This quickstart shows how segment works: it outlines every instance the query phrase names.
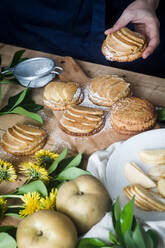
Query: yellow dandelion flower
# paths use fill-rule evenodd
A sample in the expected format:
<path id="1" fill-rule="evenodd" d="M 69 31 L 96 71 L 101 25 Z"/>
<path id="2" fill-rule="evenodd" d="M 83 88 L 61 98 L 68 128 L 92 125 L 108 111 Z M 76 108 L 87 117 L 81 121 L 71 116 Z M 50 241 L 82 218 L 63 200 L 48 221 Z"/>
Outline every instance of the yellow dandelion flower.
<path id="1" fill-rule="evenodd" d="M 23 194 L 25 195 L 21 198 L 24 203 L 23 205 L 24 209 L 19 211 L 19 215 L 22 217 L 26 217 L 25 216 L 33 214 L 33 213 L 38 211 L 41 210 L 40 194 L 38 192 L 34 192 L 30 193 L 30 192 L 26 194 Z"/>
<path id="2" fill-rule="evenodd" d="M 4 181 L 15 182 L 17 179 L 16 171 L 15 171 L 14 167 L 10 162 L 6 162 L 6 161 L 0 159 L 0 183 Z"/>
<path id="3" fill-rule="evenodd" d="M 0 218 L 3 218 L 4 215 L 7 210 L 7 200 L 3 199 L 5 198 L 0 198 Z"/>
<path id="4" fill-rule="evenodd" d="M 28 181 L 33 180 L 37 180 L 37 179 L 47 182 L 45 181 L 49 181 L 49 177 L 48 172 L 46 169 L 39 165 L 32 162 L 27 162 L 29 163 L 24 163 L 20 164 L 19 168 L 21 173 L 22 173 L 26 176 Z"/>
<path id="5" fill-rule="evenodd" d="M 41 150 L 37 152 L 36 151 L 35 155 L 37 159 L 38 163 L 39 163 L 44 166 L 46 167 L 51 165 L 54 161 L 55 160 L 59 157 L 59 154 L 50 152 L 49 150 Z"/>
<path id="6" fill-rule="evenodd" d="M 48 196 L 45 198 L 41 198 L 41 202 L 42 208 L 43 209 L 53 210 L 55 207 L 56 203 L 57 189 L 55 189 L 53 188 L 49 194 L 49 198 Z"/>

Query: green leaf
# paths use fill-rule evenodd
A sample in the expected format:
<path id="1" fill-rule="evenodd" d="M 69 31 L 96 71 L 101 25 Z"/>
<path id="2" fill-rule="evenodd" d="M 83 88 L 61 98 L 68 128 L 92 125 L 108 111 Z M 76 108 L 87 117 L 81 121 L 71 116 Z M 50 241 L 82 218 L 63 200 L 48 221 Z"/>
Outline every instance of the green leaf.
<path id="1" fill-rule="evenodd" d="M 61 161 L 66 157 L 67 153 L 67 148 L 65 148 L 59 156 L 52 164 L 49 168 L 48 171 L 49 175 L 50 174 L 54 171 L 55 171 L 57 167 L 60 162 Z"/>
<path id="2" fill-rule="evenodd" d="M 120 222 L 121 232 L 124 238 L 125 233 L 129 230 L 131 230 L 133 221 L 133 207 L 134 199 L 130 201 L 125 205 L 120 213 Z"/>
<path id="3" fill-rule="evenodd" d="M 150 236 L 151 235 L 148 235 L 145 231 L 142 226 L 140 226 L 137 222 L 137 224 L 134 231 L 132 236 L 134 241 L 138 248 L 151 248 L 155 247 L 153 246 L 153 242 Z"/>
<path id="4" fill-rule="evenodd" d="M 118 243 L 116 236 L 111 232 L 109 232 L 109 239 L 111 244 L 118 244 L 119 246 L 119 241 Z"/>
<path id="5" fill-rule="evenodd" d="M 32 112 L 30 112 L 21 107 L 17 107 L 10 112 L 10 113 L 17 114 L 21 114 L 37 121 L 41 124 L 43 124 L 43 121 L 40 115 Z"/>
<path id="6" fill-rule="evenodd" d="M 83 170 L 79 168 L 72 167 L 67 169 L 66 169 L 59 174 L 56 178 L 57 180 L 61 181 L 66 180 L 70 180 L 74 179 L 79 176 L 82 175 L 89 175 L 91 174 L 87 171 Z"/>
<path id="7" fill-rule="evenodd" d="M 18 219 L 20 219 L 20 215 L 16 213 L 5 213 L 5 216 L 9 216 L 14 217 Z"/>
<path id="8" fill-rule="evenodd" d="M 154 248 L 157 248 L 159 239 L 158 240 L 158 235 L 156 231 L 149 229 L 146 233 L 150 236 L 153 242 Z"/>
<path id="9" fill-rule="evenodd" d="M 163 109 L 157 111 L 157 120 L 161 122 L 161 121 L 165 121 L 165 108 L 161 108 Z"/>
<path id="10" fill-rule="evenodd" d="M 83 238 L 85 239 L 81 239 L 78 244 L 76 248 L 90 248 L 103 247 L 107 247 L 107 244 L 99 239 L 95 238 Z"/>
<path id="11" fill-rule="evenodd" d="M 10 110 L 8 111 L 10 111 L 20 104 L 23 100 L 24 99 L 26 94 L 28 90 L 28 88 L 26 88 L 26 89 L 22 91 L 17 100 Z"/>
<path id="12" fill-rule="evenodd" d="M 17 247 L 16 240 L 10 235 L 4 232 L 1 232 L 0 235 L 0 248 L 15 248 Z"/>
<path id="13" fill-rule="evenodd" d="M 23 100 L 19 106 L 27 110 L 28 111 L 32 112 L 36 112 L 42 108 L 43 108 L 43 106 L 38 104 L 34 104 L 36 103 L 32 100 L 32 90 L 33 89 L 29 88 L 28 89 L 25 96 Z M 23 91 L 22 91 L 17 94 L 13 96 L 8 99 L 8 104 L 0 110 L 0 113 L 1 115 L 6 112 L 7 114 L 15 104 L 19 98 Z"/>
<path id="14" fill-rule="evenodd" d="M 81 152 L 67 165 L 65 169 L 67 169 L 73 167 L 79 166 L 80 162 L 81 164 L 82 157 L 82 153 Z"/>
<path id="15" fill-rule="evenodd" d="M 20 50 L 16 52 L 15 53 L 9 66 L 9 67 L 13 67 L 18 63 L 19 63 L 21 58 L 25 51 L 26 50 Z"/>
<path id="16" fill-rule="evenodd" d="M 15 231 L 16 227 L 12 226 L 0 226 L 0 232 L 6 232 L 10 231 L 14 229 Z"/>
<path id="17" fill-rule="evenodd" d="M 35 181 L 28 184 L 23 185 L 23 186 L 18 189 L 18 194 L 22 194 L 22 195 L 29 192 L 36 192 L 40 193 L 43 197 L 45 197 L 49 194 L 48 193 L 47 189 L 45 185 L 42 181 L 38 180 Z"/>
<path id="18" fill-rule="evenodd" d="M 132 231 L 128 230 L 125 235 L 124 237 L 125 245 L 126 243 L 125 247 L 128 248 L 138 248 L 135 243 L 132 236 L 133 235 Z"/>
<path id="19" fill-rule="evenodd" d="M 15 83 L 17 81 L 13 78 L 11 79 L 4 79 L 0 81 L 0 84 L 6 84 Z"/>
<path id="20" fill-rule="evenodd" d="M 119 198 L 118 197 L 113 205 L 113 209 L 112 207 L 113 210 L 112 210 L 114 221 L 114 222 L 119 220 L 120 218 L 120 214 L 121 210 Z M 115 222 L 114 225 L 115 227 Z"/>

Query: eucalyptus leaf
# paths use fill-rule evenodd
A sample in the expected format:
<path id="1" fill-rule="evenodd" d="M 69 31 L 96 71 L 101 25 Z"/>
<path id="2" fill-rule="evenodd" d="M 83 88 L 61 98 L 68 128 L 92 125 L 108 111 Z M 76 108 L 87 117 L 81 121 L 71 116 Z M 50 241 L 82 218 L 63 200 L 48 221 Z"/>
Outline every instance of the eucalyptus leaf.
<path id="1" fill-rule="evenodd" d="M 78 244 L 76 248 L 90 248 L 103 247 L 107 247 L 107 244 L 99 239 L 95 238 L 83 238 L 85 239 L 81 239 Z"/>
<path id="2" fill-rule="evenodd" d="M 79 166 L 81 162 L 82 158 L 82 153 L 81 152 L 69 163 L 66 167 L 66 169 L 73 167 Z"/>
<path id="3" fill-rule="evenodd" d="M 18 63 L 19 63 L 21 58 L 25 51 L 26 50 L 20 50 L 16 52 L 15 53 L 9 66 L 10 68 L 13 67 Z"/>
<path id="4" fill-rule="evenodd" d="M 56 178 L 56 180 L 62 181 L 65 180 L 70 180 L 74 179 L 79 176 L 82 175 L 89 175 L 91 174 L 87 171 L 83 170 L 79 168 L 73 167 L 66 169 L 59 174 Z"/>
<path id="5" fill-rule="evenodd" d="M 49 175 L 50 174 L 55 171 L 60 162 L 66 157 L 67 153 L 67 148 L 65 148 L 59 156 L 51 165 L 48 170 Z"/>
<path id="6" fill-rule="evenodd" d="M 17 246 L 16 241 L 12 236 L 7 233 L 3 232 L 1 232 L 0 235 L 0 248 L 16 248 Z"/>
<path id="7" fill-rule="evenodd" d="M 21 107 L 17 107 L 15 108 L 11 111 L 9 112 L 15 114 L 20 114 L 28 117 L 33 119 L 37 121 L 41 124 L 43 124 L 43 121 L 40 115 L 32 112 L 30 112 Z"/>
<path id="8" fill-rule="evenodd" d="M 132 229 L 133 217 L 133 209 L 134 199 L 130 201 L 125 205 L 120 213 L 120 222 L 121 232 L 123 236 L 124 236 L 127 231 Z"/>
<path id="9" fill-rule="evenodd" d="M 39 193 L 44 197 L 48 196 L 48 192 L 46 187 L 44 183 L 42 181 L 38 180 L 35 181 L 28 184 L 25 184 L 18 189 L 18 194 L 22 194 L 22 195 L 29 192 L 37 192 Z"/>

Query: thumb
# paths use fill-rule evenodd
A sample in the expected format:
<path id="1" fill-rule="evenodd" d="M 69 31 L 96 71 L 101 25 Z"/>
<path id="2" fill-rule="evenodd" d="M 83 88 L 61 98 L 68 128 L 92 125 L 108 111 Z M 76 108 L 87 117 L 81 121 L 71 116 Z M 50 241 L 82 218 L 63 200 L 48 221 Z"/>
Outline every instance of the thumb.
<path id="1" fill-rule="evenodd" d="M 131 18 L 127 13 L 123 12 L 123 13 L 117 21 L 112 28 L 108 29 L 104 32 L 105 34 L 106 35 L 107 35 L 120 29 L 126 26 L 131 20 Z"/>

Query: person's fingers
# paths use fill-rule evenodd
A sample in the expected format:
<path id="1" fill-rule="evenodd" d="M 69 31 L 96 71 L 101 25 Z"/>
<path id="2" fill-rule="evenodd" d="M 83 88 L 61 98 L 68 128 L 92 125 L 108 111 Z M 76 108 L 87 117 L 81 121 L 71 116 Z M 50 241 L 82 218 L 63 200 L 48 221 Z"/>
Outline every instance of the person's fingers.
<path id="1" fill-rule="evenodd" d="M 128 15 L 130 14 L 126 12 L 128 11 L 124 11 L 123 13 L 115 24 L 112 28 L 108 29 L 104 32 L 105 34 L 106 35 L 107 35 L 120 29 L 123 27 L 125 27 L 131 20 L 131 15 Z"/>
<path id="2" fill-rule="evenodd" d="M 154 37 L 156 38 L 152 38 L 152 41 L 151 39 L 147 47 L 143 53 L 142 56 L 143 59 L 145 59 L 151 54 L 152 54 L 155 49 L 159 44 L 160 40 L 159 42 L 159 37 Z"/>
<path id="3" fill-rule="evenodd" d="M 159 34 L 159 24 L 155 22 L 151 23 L 150 24 L 148 27 L 149 29 L 148 36 L 149 42 L 147 47 L 143 53 L 142 58 L 146 59 L 150 54 L 152 54 L 155 49 L 159 44 L 160 43 Z"/>

